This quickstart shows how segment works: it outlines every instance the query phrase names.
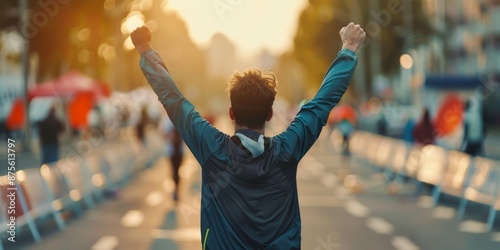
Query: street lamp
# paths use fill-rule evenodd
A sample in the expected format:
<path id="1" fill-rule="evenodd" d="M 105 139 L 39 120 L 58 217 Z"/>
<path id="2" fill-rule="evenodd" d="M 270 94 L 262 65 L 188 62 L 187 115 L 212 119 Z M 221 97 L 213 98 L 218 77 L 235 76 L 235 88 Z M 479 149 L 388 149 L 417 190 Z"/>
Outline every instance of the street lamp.
<path id="1" fill-rule="evenodd" d="M 400 93 L 401 101 L 405 103 L 411 103 L 410 88 L 412 76 L 412 69 L 414 65 L 414 61 L 412 57 L 408 54 L 404 54 L 400 56 L 401 74 L 401 83 L 403 83 L 399 86 L 400 90 Z"/>
<path id="2" fill-rule="evenodd" d="M 400 58 L 400 64 L 402 68 L 406 69 L 410 69 L 412 68 L 414 63 L 413 62 L 413 58 L 408 54 L 403 54 Z"/>

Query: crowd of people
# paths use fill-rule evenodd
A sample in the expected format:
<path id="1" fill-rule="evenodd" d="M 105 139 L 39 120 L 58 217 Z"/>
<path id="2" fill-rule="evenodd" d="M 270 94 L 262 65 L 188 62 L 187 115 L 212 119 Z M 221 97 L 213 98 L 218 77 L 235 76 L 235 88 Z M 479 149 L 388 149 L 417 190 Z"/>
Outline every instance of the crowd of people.
<path id="1" fill-rule="evenodd" d="M 481 116 L 480 110 L 472 108 L 471 101 L 466 101 L 463 105 L 464 112 L 462 116 L 462 128 L 463 134 L 460 147 L 458 149 L 472 156 L 484 155 L 484 149 L 483 145 L 485 137 L 485 125 Z M 403 138 L 408 141 L 423 146 L 431 144 L 437 144 L 439 137 L 436 126 L 433 121 L 430 112 L 428 108 L 424 108 L 420 120 L 415 124 L 410 118 L 405 126 Z"/>
<path id="2" fill-rule="evenodd" d="M 372 123 L 364 124 L 364 129 L 369 129 L 367 126 L 371 127 L 378 135 L 401 138 L 409 144 L 415 144 L 422 147 L 428 145 L 437 145 L 449 149 L 461 151 L 473 156 L 485 155 L 484 142 L 486 137 L 487 127 L 482 115 L 481 107 L 470 100 L 466 100 L 459 104 L 460 113 L 455 113 L 449 112 L 442 114 L 438 112 L 433 116 L 429 107 L 422 107 L 420 118 L 416 120 L 412 118 L 413 113 L 403 114 L 405 122 L 400 130 L 391 129 L 395 125 L 388 122 L 386 115 L 382 107 L 378 112 L 378 118 Z M 345 119 L 335 120 L 335 109 L 330 115 L 329 123 L 330 127 L 330 135 L 335 127 L 342 136 L 342 148 L 344 153 L 348 153 L 348 146 L 349 138 L 356 129 L 360 129 L 361 126 L 351 119 Z M 448 134 L 442 132 L 443 121 L 453 123 L 451 131 L 447 131 Z M 453 137 L 453 142 L 449 144 L 448 139 L 451 133 Z M 368 117 L 360 117 L 359 120 L 367 121 Z M 450 125 L 445 123 L 449 130 Z M 457 143 L 458 137 L 461 141 Z M 446 117 L 438 117 L 443 115 Z"/>

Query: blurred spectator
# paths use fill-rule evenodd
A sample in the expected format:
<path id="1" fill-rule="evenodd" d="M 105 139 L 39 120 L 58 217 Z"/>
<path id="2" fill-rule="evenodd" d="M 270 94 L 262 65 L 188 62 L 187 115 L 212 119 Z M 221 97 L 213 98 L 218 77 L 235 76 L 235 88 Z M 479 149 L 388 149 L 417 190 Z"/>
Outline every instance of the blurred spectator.
<path id="1" fill-rule="evenodd" d="M 46 118 L 37 123 L 37 125 L 39 132 L 39 137 L 42 154 L 42 164 L 47 163 L 56 162 L 59 158 L 59 140 L 58 136 L 64 131 L 64 125 L 56 116 L 55 108 L 52 106 Z"/>
<path id="2" fill-rule="evenodd" d="M 86 140 L 90 140 L 95 139 L 99 137 L 104 136 L 103 119 L 102 112 L 99 106 L 95 106 L 88 112 L 87 117 L 87 127 L 85 127 L 82 131 L 81 135 L 82 139 Z"/>
<path id="3" fill-rule="evenodd" d="M 122 128 L 129 126 L 130 112 L 127 107 L 123 106 L 119 106 L 118 108 L 119 120 L 119 126 Z"/>
<path id="4" fill-rule="evenodd" d="M 175 128 L 167 115 L 162 121 L 161 128 L 162 132 L 164 135 L 167 143 L 165 152 L 171 164 L 172 170 L 172 176 L 175 184 L 175 188 L 173 198 L 176 202 L 178 199 L 178 195 L 180 180 L 179 171 L 184 155 L 183 145 L 183 141 L 179 133 Z"/>
<path id="5" fill-rule="evenodd" d="M 138 139 L 144 144 L 145 144 L 145 138 L 146 128 L 150 121 L 146 105 L 144 105 L 141 110 L 140 119 L 136 127 L 136 131 Z"/>
<path id="6" fill-rule="evenodd" d="M 482 152 L 483 148 L 484 135 L 484 131 L 482 115 L 482 111 L 478 107 L 474 108 L 471 101 L 467 101 L 465 104 L 464 134 L 463 138 L 462 147 L 462 151 L 473 156 L 475 156 Z"/>
<path id="7" fill-rule="evenodd" d="M 350 135 L 354 132 L 354 128 L 353 124 L 346 119 L 344 119 L 338 123 L 337 126 L 343 137 L 342 147 L 344 155 L 345 154 L 349 154 L 349 143 Z"/>
<path id="8" fill-rule="evenodd" d="M 155 127 L 156 128 L 159 126 L 161 121 L 163 109 L 162 108 L 158 108 L 158 105 L 147 105 L 147 112 L 149 119 L 149 123 Z"/>
<path id="9" fill-rule="evenodd" d="M 88 114 L 87 116 L 88 126 L 92 129 L 101 131 L 103 128 L 104 123 L 103 122 L 103 115 L 100 107 L 98 106 L 96 104 Z"/>
<path id="10" fill-rule="evenodd" d="M 2 137 L 5 136 L 5 138 L 11 138 L 11 134 L 9 129 L 5 120 L 1 120 L 0 123 L 0 138 L 4 138 Z"/>
<path id="11" fill-rule="evenodd" d="M 408 115 L 407 120 L 403 129 L 403 133 L 402 138 L 405 142 L 409 143 L 413 143 L 415 140 L 414 136 L 413 135 L 413 131 L 415 128 L 415 122 L 411 116 L 409 116 Z"/>
<path id="12" fill-rule="evenodd" d="M 424 146 L 430 144 L 435 144 L 435 130 L 431 120 L 430 115 L 428 108 L 424 108 L 422 117 L 418 124 L 415 127 L 413 131 L 413 137 L 415 138 L 415 142 L 419 145 Z"/>
<path id="13" fill-rule="evenodd" d="M 377 134 L 384 136 L 388 135 L 387 134 L 387 121 L 382 111 L 379 120 L 377 122 Z"/>
<path id="14" fill-rule="evenodd" d="M 417 145 L 422 146 L 433 144 L 435 144 L 435 136 L 436 138 L 435 128 L 431 121 L 430 114 L 428 108 L 424 108 L 421 120 L 419 122 L 415 127 L 413 131 L 413 136 Z M 416 186 L 415 195 L 420 195 L 422 191 L 426 190 L 427 193 L 431 193 L 434 188 L 434 185 L 418 181 Z"/>

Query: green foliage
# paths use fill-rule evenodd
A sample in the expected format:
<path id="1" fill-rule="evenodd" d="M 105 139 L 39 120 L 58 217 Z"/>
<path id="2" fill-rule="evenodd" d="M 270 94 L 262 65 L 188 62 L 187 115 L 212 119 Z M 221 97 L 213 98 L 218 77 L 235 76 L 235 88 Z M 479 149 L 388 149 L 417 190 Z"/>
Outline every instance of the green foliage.
<path id="1" fill-rule="evenodd" d="M 30 53 L 36 53 L 39 58 L 39 65 L 38 78 L 41 80 L 58 76 L 62 68 L 74 68 L 82 70 L 96 72 L 99 76 L 105 62 L 97 56 L 98 46 L 107 40 L 109 36 L 113 33 L 110 26 L 111 20 L 106 14 L 101 0 L 74 1 L 70 1 L 66 4 L 59 4 L 48 11 L 38 1 L 32 0 L 30 2 L 31 15 L 28 22 L 28 32 L 24 36 L 29 38 L 30 42 Z M 90 28 L 90 35 L 87 40 L 81 41 L 77 37 L 78 32 L 85 28 Z M 78 55 L 82 50 L 89 51 L 88 61 L 83 63 L 78 59 Z M 48 17 L 46 22 L 37 21 L 37 13 L 43 13 Z M 57 3 L 57 1 L 51 1 Z"/>
<path id="2" fill-rule="evenodd" d="M 12 28 L 16 26 L 18 22 L 18 15 L 16 12 L 17 2 L 19 1 L 15 0 L 4 0 L 0 1 L 0 30 L 10 28 Z"/>
<path id="3" fill-rule="evenodd" d="M 410 37 L 413 42 L 413 46 L 419 43 L 425 43 L 427 35 L 432 31 L 422 11 L 422 0 L 416 0 L 410 1 L 413 19 L 411 28 L 407 25 L 410 23 L 405 21 L 405 15 L 410 14 L 404 10 L 394 11 L 396 4 L 404 4 L 404 0 L 309 0 L 309 5 L 301 14 L 294 42 L 294 55 L 305 69 L 308 85 L 317 88 L 321 82 L 325 71 L 341 47 L 341 41 L 338 34 L 339 30 L 350 22 L 359 23 L 368 34 L 363 48 L 358 53 L 363 61 L 367 67 L 367 82 L 371 81 L 370 72 L 374 71 L 370 66 L 370 49 L 380 49 L 380 62 L 382 73 L 389 74 L 399 69 L 399 56 L 406 51 L 410 45 L 406 42 Z M 369 1 L 378 1 L 380 8 L 378 12 L 371 9 L 373 2 Z M 380 19 L 380 11 L 389 14 Z M 379 47 L 375 46 L 379 40 Z"/>
<path id="4" fill-rule="evenodd" d="M 29 52 L 38 56 L 37 78 L 38 82 L 57 77 L 67 69 L 77 69 L 96 78 L 111 80 L 113 86 L 120 90 L 125 91 L 138 87 L 144 83 L 144 78 L 138 66 L 139 56 L 136 51 L 124 51 L 123 46 L 125 38 L 120 31 L 122 22 L 129 12 L 131 0 L 116 1 L 114 7 L 106 11 L 102 0 L 80 0 L 50 1 L 28 0 L 29 15 L 28 22 L 28 32 L 22 35 L 29 40 Z M 148 20 L 154 20 L 159 25 L 153 36 L 153 46 L 162 55 L 181 86 L 203 81 L 205 68 L 203 54 L 190 39 L 186 26 L 179 16 L 171 13 L 165 14 L 159 6 L 161 1 L 154 1 L 154 7 L 144 13 Z M 0 0 L 0 28 L 19 30 L 21 20 L 18 13 L 19 0 Z M 115 60 L 106 62 L 104 58 L 98 55 L 99 47 L 103 44 L 107 44 L 115 49 L 116 55 Z M 78 34 L 83 30 L 87 31 L 83 38 Z M 11 14 L 14 10 L 13 18 L 7 18 Z M 82 61 L 82 52 L 86 59 Z M 50 2 L 50 6 L 42 4 Z"/>

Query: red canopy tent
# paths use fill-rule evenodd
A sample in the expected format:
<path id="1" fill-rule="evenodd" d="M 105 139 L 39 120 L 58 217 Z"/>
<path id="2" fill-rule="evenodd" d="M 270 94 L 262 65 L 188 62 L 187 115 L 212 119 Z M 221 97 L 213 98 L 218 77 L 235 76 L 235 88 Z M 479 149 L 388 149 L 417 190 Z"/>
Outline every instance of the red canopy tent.
<path id="1" fill-rule="evenodd" d="M 103 83 L 86 76 L 78 71 L 74 70 L 66 73 L 62 75 L 58 78 L 34 85 L 33 87 L 28 90 L 28 95 L 30 99 L 37 97 L 47 96 L 58 97 L 71 97 L 76 94 L 83 93 L 91 93 L 94 98 L 108 97 L 110 95 L 110 91 L 108 87 Z"/>
<path id="2" fill-rule="evenodd" d="M 37 84 L 28 90 L 28 96 L 30 100 L 36 97 L 60 97 L 68 102 L 68 111 L 69 123 L 73 128 L 78 129 L 87 126 L 87 114 L 92 109 L 94 102 L 100 98 L 109 97 L 110 91 L 107 85 L 101 82 L 88 77 L 77 71 L 69 71 L 58 78 Z"/>

